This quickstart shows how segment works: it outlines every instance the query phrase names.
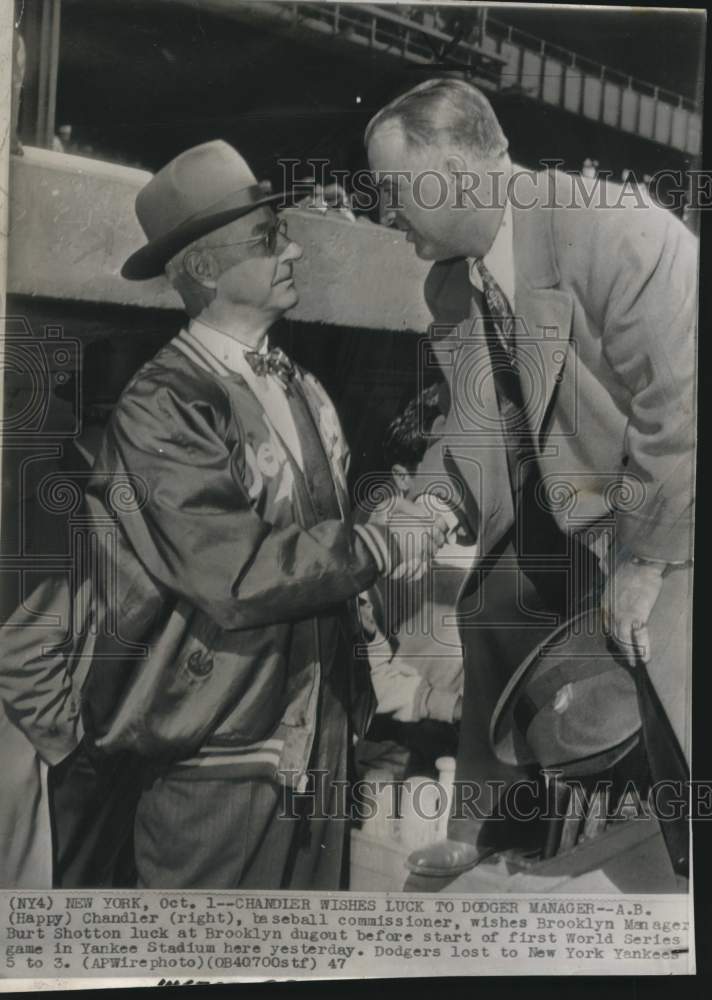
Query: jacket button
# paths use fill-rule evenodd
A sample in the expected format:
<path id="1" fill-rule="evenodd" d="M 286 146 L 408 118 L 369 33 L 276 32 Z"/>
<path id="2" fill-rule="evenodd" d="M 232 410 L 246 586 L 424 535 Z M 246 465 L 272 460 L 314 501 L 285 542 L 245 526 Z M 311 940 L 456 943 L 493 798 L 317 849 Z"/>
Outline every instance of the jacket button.
<path id="1" fill-rule="evenodd" d="M 188 661 L 188 667 L 192 673 L 198 676 L 205 676 L 211 672 L 213 668 L 213 658 L 210 656 L 204 656 L 200 651 L 196 650 L 190 654 Z"/>

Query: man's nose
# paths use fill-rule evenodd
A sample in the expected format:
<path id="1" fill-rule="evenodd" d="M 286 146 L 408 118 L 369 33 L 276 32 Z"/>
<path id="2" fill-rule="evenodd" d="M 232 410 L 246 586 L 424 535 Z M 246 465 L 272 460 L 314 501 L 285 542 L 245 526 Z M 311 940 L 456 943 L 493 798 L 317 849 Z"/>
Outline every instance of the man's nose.
<path id="1" fill-rule="evenodd" d="M 381 225 L 391 227 L 397 225 L 397 213 L 395 209 L 382 202 L 379 208 L 379 221 Z"/>
<path id="2" fill-rule="evenodd" d="M 409 229 L 408 224 L 401 211 L 397 208 L 382 205 L 379 212 L 379 220 L 381 225 L 396 228 L 403 231 Z"/>
<path id="3" fill-rule="evenodd" d="M 301 245 L 288 237 L 284 237 L 287 241 L 280 255 L 280 261 L 291 261 L 300 259 L 303 254 L 303 249 Z"/>

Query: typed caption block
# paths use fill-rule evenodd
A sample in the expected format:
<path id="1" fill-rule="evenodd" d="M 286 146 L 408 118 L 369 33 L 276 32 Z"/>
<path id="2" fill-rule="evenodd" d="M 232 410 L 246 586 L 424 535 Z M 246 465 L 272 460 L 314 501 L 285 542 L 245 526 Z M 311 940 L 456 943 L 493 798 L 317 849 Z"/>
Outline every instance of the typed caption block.
<path id="1" fill-rule="evenodd" d="M 95 891 L 2 893 L 0 905 L 3 988 L 9 989 L 20 980 L 52 988 L 60 980 L 121 979 L 138 986 L 137 978 L 155 984 L 189 980 L 274 979 L 516 974 L 688 974 L 694 971 L 691 899 L 687 896 L 543 896 L 410 894 L 186 892 Z"/>

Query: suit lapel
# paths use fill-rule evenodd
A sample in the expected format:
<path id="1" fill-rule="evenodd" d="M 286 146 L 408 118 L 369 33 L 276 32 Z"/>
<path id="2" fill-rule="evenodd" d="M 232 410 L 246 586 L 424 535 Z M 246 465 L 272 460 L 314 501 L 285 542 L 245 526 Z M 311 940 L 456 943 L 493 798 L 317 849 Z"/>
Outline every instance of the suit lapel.
<path id="1" fill-rule="evenodd" d="M 514 308 L 517 319 L 515 335 L 523 382 L 526 407 L 531 429 L 538 434 L 542 431 L 568 352 L 571 333 L 573 302 L 571 295 L 559 289 L 560 275 L 553 242 L 553 207 L 556 203 L 549 195 L 550 175 L 546 172 L 531 175 L 537 204 L 522 207 L 512 206 L 515 280 L 515 299 Z"/>
<path id="2" fill-rule="evenodd" d="M 532 289 L 520 281 L 515 292 L 515 299 L 517 356 L 529 426 L 534 434 L 541 434 L 568 352 L 570 338 L 573 303 L 569 294 L 555 289 Z"/>
<path id="3" fill-rule="evenodd" d="M 512 516 L 505 448 L 490 353 L 485 336 L 480 305 L 467 279 L 467 304 L 469 315 L 450 331 L 449 335 L 433 345 L 436 356 L 449 381 L 452 412 L 449 422 L 456 432 L 448 435 L 448 442 L 443 454 L 444 469 L 462 491 L 460 502 L 465 519 L 474 531 L 481 530 L 480 539 L 486 551 L 511 521 Z M 464 305 L 463 290 L 457 309 L 460 314 Z M 460 278 L 466 273 L 458 267 Z M 487 514 L 483 523 L 482 515 L 486 510 Z"/>
<path id="4" fill-rule="evenodd" d="M 459 329 L 463 355 L 458 364 L 458 390 L 467 412 L 462 416 L 472 424 L 472 429 L 485 436 L 493 435 L 501 439 L 501 428 L 494 376 L 489 347 L 486 340 L 483 316 L 480 302 L 477 295 L 470 285 L 470 317 Z"/>

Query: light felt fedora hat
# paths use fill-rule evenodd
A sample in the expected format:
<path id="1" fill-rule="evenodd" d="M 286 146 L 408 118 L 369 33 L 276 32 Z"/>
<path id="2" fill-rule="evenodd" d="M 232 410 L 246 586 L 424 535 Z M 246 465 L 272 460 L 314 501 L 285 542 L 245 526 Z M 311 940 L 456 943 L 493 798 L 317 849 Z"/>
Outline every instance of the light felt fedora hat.
<path id="1" fill-rule="evenodd" d="M 149 279 L 162 274 L 168 260 L 191 242 L 225 225 L 263 205 L 283 199 L 287 192 L 272 193 L 269 181 L 258 182 L 247 163 L 233 147 L 221 140 L 214 140 L 184 151 L 155 174 L 136 197 L 135 211 L 149 242 L 128 258 L 121 271 L 123 277 L 132 280 Z"/>
<path id="2" fill-rule="evenodd" d="M 558 768 L 565 774 L 580 776 L 599 772 L 619 761 L 636 744 L 641 724 L 635 680 L 623 657 L 616 652 L 604 634 L 599 609 L 590 609 L 558 628 L 524 660 L 501 695 L 492 717 L 490 731 L 492 744 L 499 759 L 511 764 Z"/>

